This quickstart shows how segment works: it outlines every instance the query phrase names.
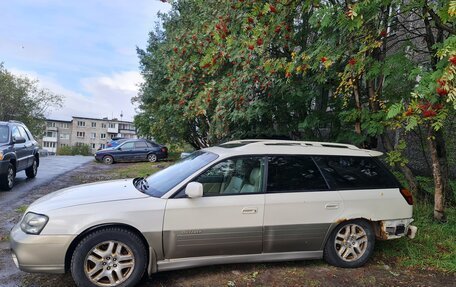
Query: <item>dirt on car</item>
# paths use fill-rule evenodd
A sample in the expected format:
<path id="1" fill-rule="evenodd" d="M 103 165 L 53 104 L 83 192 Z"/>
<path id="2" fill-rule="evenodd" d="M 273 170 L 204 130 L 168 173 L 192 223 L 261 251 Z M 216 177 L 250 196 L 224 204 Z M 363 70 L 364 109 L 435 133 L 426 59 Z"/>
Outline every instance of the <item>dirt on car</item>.
<path id="1" fill-rule="evenodd" d="M 433 270 L 426 270 L 401 267 L 393 261 L 382 258 L 374 253 L 373 258 L 363 267 L 355 269 L 346 269 L 329 266 L 321 260 L 255 264 L 231 264 L 216 266 L 212 266 L 154 274 L 152 278 L 144 280 L 139 286 L 180 286 L 184 287 L 197 286 L 454 286 L 456 279 L 456 274 L 440 272 Z M 19 221 L 27 206 L 40 197 L 51 192 L 74 185 L 119 178 L 119 174 L 115 171 L 125 169 L 129 164 L 104 165 L 99 163 L 91 162 L 76 169 L 54 180 L 50 183 L 34 189 L 13 204 L 0 204 L 0 286 L 5 287 L 27 286 L 34 287 L 45 287 L 75 286 L 70 274 L 34 274 L 22 272 L 15 267 L 10 254 L 8 238 L 9 231 L 15 223 Z M 151 169 L 158 169 L 167 166 L 160 163 L 150 164 Z"/>

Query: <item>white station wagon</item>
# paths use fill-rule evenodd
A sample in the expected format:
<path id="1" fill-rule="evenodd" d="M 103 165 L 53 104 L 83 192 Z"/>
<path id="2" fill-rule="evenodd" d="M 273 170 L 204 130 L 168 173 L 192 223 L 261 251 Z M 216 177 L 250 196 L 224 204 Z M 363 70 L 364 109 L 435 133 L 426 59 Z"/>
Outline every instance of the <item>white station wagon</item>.
<path id="1" fill-rule="evenodd" d="M 54 192 L 34 202 L 11 232 L 12 255 L 16 265 L 23 271 L 62 273 L 69 270 L 78 286 L 135 286 L 147 272 L 151 276 L 154 272 L 214 264 L 314 259 L 323 258 L 330 264 L 341 267 L 358 267 L 366 263 L 373 251 L 376 239 L 390 239 L 415 235 L 416 227 L 411 225 L 413 200 L 409 191 L 403 188 L 394 177 L 379 161 L 380 152 L 360 149 L 351 145 L 331 143 L 264 140 L 244 140 L 230 142 L 195 152 L 175 164 L 148 177 L 82 185 Z"/>

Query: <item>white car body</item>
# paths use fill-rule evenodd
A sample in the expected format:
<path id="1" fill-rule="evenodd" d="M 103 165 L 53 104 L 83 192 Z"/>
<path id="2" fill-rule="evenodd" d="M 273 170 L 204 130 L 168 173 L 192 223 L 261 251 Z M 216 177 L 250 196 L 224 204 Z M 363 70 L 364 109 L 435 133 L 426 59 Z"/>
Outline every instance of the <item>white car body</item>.
<path id="1" fill-rule="evenodd" d="M 266 157 L 270 155 L 279 156 L 344 156 L 369 158 L 381 156 L 381 152 L 359 149 L 355 146 L 329 143 L 261 140 L 231 142 L 221 146 L 204 149 L 203 152 L 215 154 L 217 158 L 189 175 L 158 198 L 139 191 L 130 180 L 120 180 L 83 185 L 65 189 L 48 195 L 36 201 L 25 211 L 47 216 L 49 220 L 39 235 L 26 234 L 18 223 L 11 232 L 11 245 L 16 266 L 25 271 L 62 273 L 69 269 L 72 253 L 83 237 L 95 230 L 108 226 L 115 226 L 135 232 L 143 239 L 148 251 L 148 273 L 197 266 L 226 263 L 271 261 L 322 258 L 325 244 L 333 230 L 343 222 L 362 219 L 372 225 L 377 238 L 388 239 L 401 237 L 411 232 L 412 212 L 412 206 L 405 200 L 398 187 L 391 188 L 328 190 L 305 192 L 267 193 L 264 185 L 261 192 L 249 194 L 238 193 L 227 196 L 205 196 L 194 198 L 176 198 L 176 194 L 185 190 L 186 186 L 204 171 L 225 160 L 245 156 Z M 263 170 L 261 181 L 266 177 Z"/>

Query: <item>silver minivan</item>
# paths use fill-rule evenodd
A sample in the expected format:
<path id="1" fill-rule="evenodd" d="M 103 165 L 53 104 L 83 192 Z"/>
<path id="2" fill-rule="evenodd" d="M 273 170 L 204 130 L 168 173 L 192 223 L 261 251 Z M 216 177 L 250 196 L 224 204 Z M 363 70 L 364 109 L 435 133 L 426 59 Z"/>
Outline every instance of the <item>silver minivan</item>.
<path id="1" fill-rule="evenodd" d="M 11 231 L 12 256 L 17 266 L 23 271 L 62 273 L 70 270 L 77 286 L 135 286 L 146 272 L 150 275 L 156 272 L 214 264 L 314 259 L 323 258 L 330 264 L 341 267 L 359 267 L 366 263 L 373 251 L 376 239 L 391 239 L 415 235 L 416 227 L 412 226 L 412 196 L 379 161 L 380 152 L 360 149 L 351 145 L 331 143 L 265 140 L 244 140 L 228 142 L 219 146 L 196 151 L 173 165 L 146 178 L 110 181 L 83 185 L 60 190 L 43 197 L 30 206 L 21 220 Z"/>

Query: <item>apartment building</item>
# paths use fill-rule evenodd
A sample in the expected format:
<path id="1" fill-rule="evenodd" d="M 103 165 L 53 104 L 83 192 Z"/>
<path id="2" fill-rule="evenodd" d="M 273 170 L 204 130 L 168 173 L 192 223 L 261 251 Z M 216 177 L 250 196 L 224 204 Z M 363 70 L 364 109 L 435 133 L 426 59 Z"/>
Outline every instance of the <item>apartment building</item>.
<path id="1" fill-rule="evenodd" d="M 105 118 L 101 119 L 73 116 L 71 121 L 65 121 L 49 119 L 46 120 L 46 130 L 40 142 L 42 148 L 47 150 L 47 151 L 56 153 L 60 147 L 68 146 L 87 145 L 95 152 L 96 150 L 105 148 L 107 143 L 114 137 L 131 138 L 136 138 L 137 136 L 134 124 L 131 122 Z"/>

